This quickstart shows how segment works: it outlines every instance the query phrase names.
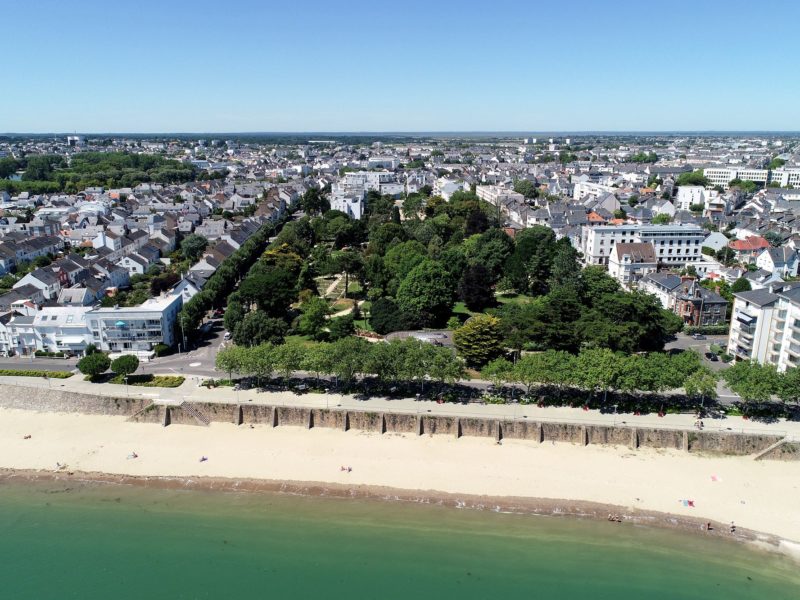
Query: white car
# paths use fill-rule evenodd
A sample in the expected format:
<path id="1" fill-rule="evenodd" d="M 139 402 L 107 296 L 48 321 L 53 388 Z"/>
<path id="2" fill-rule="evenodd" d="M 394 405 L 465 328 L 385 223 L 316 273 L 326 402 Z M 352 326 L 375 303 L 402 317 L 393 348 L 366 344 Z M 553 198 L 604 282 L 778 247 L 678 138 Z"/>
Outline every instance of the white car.
<path id="1" fill-rule="evenodd" d="M 224 340 L 226 341 L 230 339 L 231 337 L 231 333 L 226 331 L 224 334 L 223 339 Z"/>

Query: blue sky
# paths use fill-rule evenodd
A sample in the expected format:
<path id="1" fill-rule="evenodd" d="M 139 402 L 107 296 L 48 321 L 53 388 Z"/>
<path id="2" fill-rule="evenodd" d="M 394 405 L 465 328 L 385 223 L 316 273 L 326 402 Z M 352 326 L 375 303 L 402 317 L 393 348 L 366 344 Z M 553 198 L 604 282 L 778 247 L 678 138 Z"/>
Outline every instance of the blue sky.
<path id="1" fill-rule="evenodd" d="M 0 91 L 0 132 L 465 131 L 698 130 L 800 130 L 800 50 L 797 45 L 800 2 L 764 0 L 757 2 L 704 0 L 648 2 L 572 0 L 568 2 L 516 1 L 404 2 L 200 0 L 138 0 L 133 2 L 2 0 L 3 76 Z"/>

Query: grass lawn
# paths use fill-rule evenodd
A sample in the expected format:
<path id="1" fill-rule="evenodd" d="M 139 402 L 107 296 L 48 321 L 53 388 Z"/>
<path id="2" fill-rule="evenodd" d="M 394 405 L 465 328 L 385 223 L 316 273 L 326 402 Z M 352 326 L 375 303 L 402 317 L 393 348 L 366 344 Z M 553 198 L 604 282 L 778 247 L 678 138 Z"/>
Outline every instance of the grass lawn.
<path id="1" fill-rule="evenodd" d="M 339 299 L 331 304 L 331 309 L 335 312 L 346 310 L 352 308 L 354 304 L 354 300 L 350 299 Z"/>
<path id="2" fill-rule="evenodd" d="M 363 319 L 354 320 L 354 326 L 358 329 L 372 332 L 374 331 L 369 323 L 368 319 L 361 318 Z"/>
<path id="3" fill-rule="evenodd" d="M 286 343 L 292 342 L 301 344 L 306 346 L 310 346 L 315 344 L 314 340 L 310 336 L 302 335 L 296 334 L 298 335 L 288 335 L 284 338 Z"/>
<path id="4" fill-rule="evenodd" d="M 497 301 L 502 304 L 509 303 L 526 304 L 534 301 L 533 297 L 522 294 L 518 294 L 511 292 L 504 292 L 506 293 L 497 294 L 496 297 Z"/>
<path id="5" fill-rule="evenodd" d="M 452 315 L 456 316 L 461 315 L 465 315 L 469 317 L 477 314 L 467 308 L 464 302 L 460 301 L 454 304 L 452 311 Z"/>

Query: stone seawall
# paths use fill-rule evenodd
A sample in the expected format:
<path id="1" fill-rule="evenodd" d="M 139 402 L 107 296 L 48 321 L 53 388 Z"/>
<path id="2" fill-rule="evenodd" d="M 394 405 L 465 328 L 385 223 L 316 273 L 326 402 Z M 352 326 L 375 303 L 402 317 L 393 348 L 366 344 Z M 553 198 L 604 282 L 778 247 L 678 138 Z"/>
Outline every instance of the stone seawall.
<path id="1" fill-rule="evenodd" d="M 624 426 L 546 422 L 524 419 L 508 420 L 489 418 L 382 412 L 265 405 L 261 404 L 185 403 L 181 406 L 154 404 L 148 399 L 117 398 L 77 393 L 54 389 L 31 388 L 11 385 L 0 385 L 0 407 L 53 412 L 75 412 L 88 414 L 128 416 L 131 421 L 164 424 L 204 425 L 210 422 L 225 422 L 240 425 L 260 424 L 273 427 L 288 426 L 307 428 L 319 427 L 380 433 L 394 433 L 483 437 L 531 440 L 539 443 L 556 442 L 584 445 L 617 445 L 631 448 L 676 449 L 688 452 L 736 455 L 754 455 L 763 452 L 781 440 L 783 436 L 712 431 L 692 431 Z M 800 460 L 800 444 L 786 444 L 765 453 L 761 458 L 776 460 Z"/>

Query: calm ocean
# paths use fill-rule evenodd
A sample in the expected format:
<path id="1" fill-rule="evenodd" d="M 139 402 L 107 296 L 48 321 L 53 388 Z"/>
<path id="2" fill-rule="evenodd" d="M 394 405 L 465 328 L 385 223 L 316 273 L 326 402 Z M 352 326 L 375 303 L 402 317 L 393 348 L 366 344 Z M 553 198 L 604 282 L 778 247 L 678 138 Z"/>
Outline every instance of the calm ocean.
<path id="1" fill-rule="evenodd" d="M 0 486 L 0 597 L 11 600 L 59 598 L 94 599 L 296 598 L 465 599 L 478 598 L 606 599 L 800 599 L 800 578 L 796 565 L 786 559 L 722 541 L 674 532 L 614 524 L 493 513 L 422 505 L 276 495 L 143 489 L 123 486 L 50 483 Z"/>

